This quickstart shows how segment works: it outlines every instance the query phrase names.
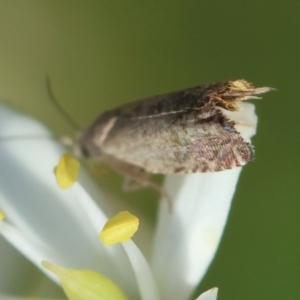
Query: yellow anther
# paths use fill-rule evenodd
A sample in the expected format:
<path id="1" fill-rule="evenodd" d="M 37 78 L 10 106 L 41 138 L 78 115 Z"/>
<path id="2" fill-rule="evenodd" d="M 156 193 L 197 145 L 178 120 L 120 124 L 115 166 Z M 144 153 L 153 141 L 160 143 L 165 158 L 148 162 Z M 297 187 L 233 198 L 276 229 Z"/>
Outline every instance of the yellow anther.
<path id="1" fill-rule="evenodd" d="M 3 211 L 0 211 L 0 221 L 4 219 L 6 215 L 5 214 Z"/>
<path id="2" fill-rule="evenodd" d="M 55 168 L 54 171 L 56 178 L 58 184 L 60 188 L 65 189 L 69 188 L 70 187 L 74 184 L 78 177 L 78 175 L 80 164 L 77 160 L 70 155 L 68 154 L 64 154 L 60 159 L 58 164 Z"/>
<path id="3" fill-rule="evenodd" d="M 103 229 L 100 233 L 99 236 L 104 244 L 108 246 L 108 245 L 112 245 L 118 243 L 123 243 L 128 241 L 134 234 L 137 230 L 139 225 L 139 219 L 135 216 L 126 211 L 124 211 L 119 213 L 107 221 Z"/>
<path id="4" fill-rule="evenodd" d="M 128 300 L 128 299 L 120 288 L 112 281 L 99 273 L 89 270 L 66 269 L 57 265 L 53 264 L 49 262 L 43 261 L 41 265 L 48 270 L 56 275 L 60 280 L 63 288 L 69 300 L 97 300 L 101 299 L 110 300 Z"/>

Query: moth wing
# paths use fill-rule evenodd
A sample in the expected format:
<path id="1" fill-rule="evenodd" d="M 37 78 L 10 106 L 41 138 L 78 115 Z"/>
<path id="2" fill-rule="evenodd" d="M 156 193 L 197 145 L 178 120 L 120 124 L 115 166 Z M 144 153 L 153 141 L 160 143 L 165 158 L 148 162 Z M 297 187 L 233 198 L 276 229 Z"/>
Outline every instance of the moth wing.
<path id="1" fill-rule="evenodd" d="M 103 153 L 114 157 L 120 160 L 142 168 L 150 173 L 158 173 L 162 174 L 181 173 L 206 172 L 218 171 L 244 165 L 249 161 L 253 159 L 253 151 L 252 146 L 244 141 L 240 134 L 234 127 L 234 122 L 225 117 L 220 110 L 211 108 L 207 111 L 199 110 L 191 110 L 174 113 L 135 118 L 118 118 L 116 122 L 104 141 L 101 146 Z"/>

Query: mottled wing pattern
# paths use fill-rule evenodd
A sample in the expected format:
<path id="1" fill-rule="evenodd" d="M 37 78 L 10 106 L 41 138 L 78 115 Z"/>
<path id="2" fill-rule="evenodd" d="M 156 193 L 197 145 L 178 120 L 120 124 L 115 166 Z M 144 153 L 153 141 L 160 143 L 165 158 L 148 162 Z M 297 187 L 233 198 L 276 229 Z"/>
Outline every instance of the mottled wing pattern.
<path id="1" fill-rule="evenodd" d="M 247 143 L 246 143 L 234 127 L 234 122 L 227 119 L 217 107 L 213 106 L 206 106 L 200 109 L 189 109 L 185 111 L 167 114 L 141 118 L 117 118 L 116 122 L 101 146 L 103 153 L 114 157 L 120 160 L 140 167 L 150 173 L 159 173 L 163 174 L 220 171 L 226 169 L 230 169 L 236 166 L 241 166 L 253 159 L 253 148 Z"/>

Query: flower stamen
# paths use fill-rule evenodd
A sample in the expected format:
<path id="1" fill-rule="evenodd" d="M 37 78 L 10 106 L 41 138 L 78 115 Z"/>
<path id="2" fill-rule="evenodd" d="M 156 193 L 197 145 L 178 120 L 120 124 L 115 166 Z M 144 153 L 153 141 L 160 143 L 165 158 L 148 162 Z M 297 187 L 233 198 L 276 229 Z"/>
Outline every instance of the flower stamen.
<path id="1" fill-rule="evenodd" d="M 5 212 L 0 210 L 0 221 L 4 219 L 6 215 L 5 216 Z"/>
<path id="2" fill-rule="evenodd" d="M 80 164 L 77 160 L 70 155 L 69 154 L 66 154 L 62 155 L 57 166 L 55 167 L 54 171 L 56 178 L 58 186 L 63 189 L 67 189 L 71 187 L 76 181 L 78 177 L 78 175 Z"/>
<path id="3" fill-rule="evenodd" d="M 123 243 L 128 241 L 134 235 L 138 228 L 139 224 L 139 219 L 135 216 L 131 214 L 127 211 L 124 211 L 119 213 L 107 221 L 99 235 L 100 239 L 102 240 L 103 244 L 107 246 L 116 244 L 117 243 Z"/>
<path id="4" fill-rule="evenodd" d="M 99 273 L 95 272 L 91 270 L 87 270 L 67 269 L 51 263 L 46 261 L 42 261 L 42 266 L 48 270 L 56 275 L 60 280 L 63 288 L 69 300 L 83 300 L 87 299 L 92 300 L 100 299 L 115 300 L 126 300 L 128 299 L 120 288 L 112 281 L 106 277 Z"/>

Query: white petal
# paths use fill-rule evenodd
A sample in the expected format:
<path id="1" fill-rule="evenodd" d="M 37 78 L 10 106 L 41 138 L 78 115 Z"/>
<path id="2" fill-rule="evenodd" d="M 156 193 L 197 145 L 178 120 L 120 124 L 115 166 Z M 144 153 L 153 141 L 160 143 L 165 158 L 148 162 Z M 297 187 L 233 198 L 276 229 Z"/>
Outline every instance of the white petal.
<path id="1" fill-rule="evenodd" d="M 205 274 L 211 262 L 214 257 L 223 233 L 226 223 L 235 189 L 241 169 L 236 167 L 235 169 L 211 173 L 203 173 L 184 175 L 171 175 L 166 177 L 166 190 L 174 202 L 174 210 L 172 214 L 169 213 L 166 201 L 161 201 L 158 226 L 154 242 L 154 247 L 152 263 L 153 271 L 164 299 L 181 300 L 188 299 L 194 289 L 198 284 Z M 254 112 L 253 105 L 244 103 L 243 111 L 239 112 L 239 117 L 244 114 L 246 123 L 252 125 L 242 128 L 245 139 L 249 139 L 255 132 L 256 116 Z"/>
<path id="2" fill-rule="evenodd" d="M 0 209 L 4 210 L 7 216 L 6 220 L 24 232 L 25 236 L 38 243 L 48 250 L 44 252 L 44 259 L 66 267 L 79 268 L 88 268 L 98 271 L 114 280 L 131 298 L 135 298 L 138 292 L 134 275 L 127 257 L 121 246 L 112 250 L 102 245 L 97 236 L 93 227 L 79 207 L 77 201 L 83 194 L 78 193 L 78 189 L 60 190 L 57 186 L 53 173 L 53 169 L 57 163 L 61 154 L 66 151 L 53 140 L 16 139 L 9 141 L 0 141 L 0 195 Z M 46 135 L 50 133 L 43 126 L 29 118 L 12 111 L 1 105 L 0 110 L 0 136 L 16 136 L 34 134 Z M 99 215 L 99 219 L 104 223 L 103 215 Z"/>
<path id="3" fill-rule="evenodd" d="M 169 299 L 178 300 L 188 299 L 194 289 L 205 274 L 214 256 L 220 241 L 227 219 L 230 208 L 231 202 L 240 171 L 240 169 L 235 169 L 221 172 L 204 174 L 194 174 L 182 176 L 168 176 L 166 182 L 166 188 L 172 198 L 176 200 L 173 215 L 169 214 L 167 208 L 161 211 L 155 243 L 153 262 L 153 269 L 160 288 L 162 289 L 163 299 Z"/>
<path id="4" fill-rule="evenodd" d="M 4 221 L 0 221 L 0 231 L 3 237 L 8 241 L 16 248 L 25 256 L 31 261 L 34 262 L 39 269 L 44 272 L 44 271 L 40 263 L 43 259 L 44 256 L 52 256 L 51 253 L 48 253 L 50 249 L 46 249 L 35 241 L 32 241 L 30 237 L 26 236 L 23 232 L 11 225 Z M 51 273 L 48 273 L 49 277 L 54 281 L 58 283 L 58 279 Z"/>
<path id="5" fill-rule="evenodd" d="M 256 133 L 257 117 L 255 113 L 255 107 L 253 104 L 249 103 L 242 102 L 241 104 L 240 102 L 240 110 L 238 111 L 230 111 L 220 108 L 228 118 L 236 122 L 235 128 L 239 131 L 246 142 L 250 142 L 250 138 Z"/>
<path id="6" fill-rule="evenodd" d="M 196 300 L 217 300 L 218 290 L 218 288 L 212 288 L 212 289 L 205 292 L 200 295 Z"/>
<path id="7" fill-rule="evenodd" d="M 37 289 L 40 283 L 39 280 L 33 280 L 40 277 L 40 272 L 23 256 L 16 250 L 0 235 L 0 251 L 1 255 L 0 264 L 0 291 L 3 293 L 9 293 L 12 291 L 18 290 L 21 293 L 29 293 Z M 26 286 L 22 283 L 24 278 L 28 276 L 33 279 L 27 282 Z M 0 224 L 1 227 L 1 221 Z"/>

